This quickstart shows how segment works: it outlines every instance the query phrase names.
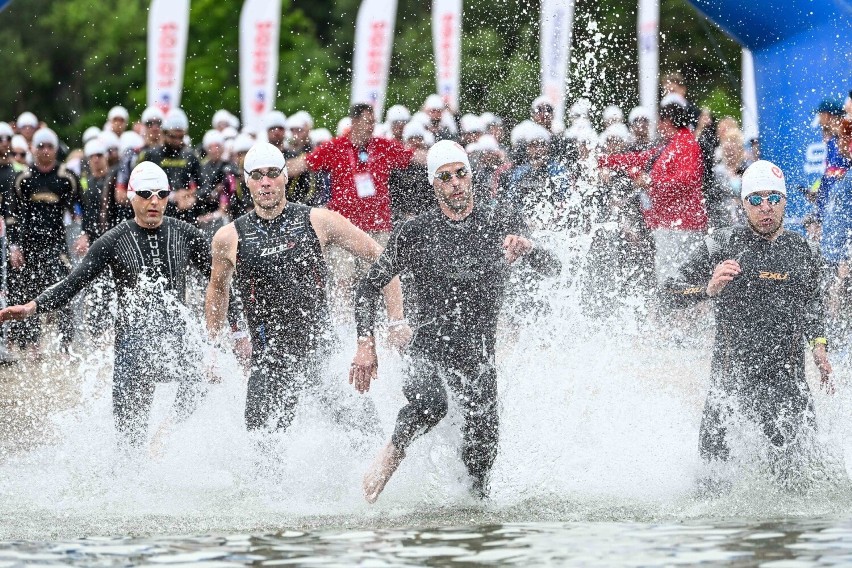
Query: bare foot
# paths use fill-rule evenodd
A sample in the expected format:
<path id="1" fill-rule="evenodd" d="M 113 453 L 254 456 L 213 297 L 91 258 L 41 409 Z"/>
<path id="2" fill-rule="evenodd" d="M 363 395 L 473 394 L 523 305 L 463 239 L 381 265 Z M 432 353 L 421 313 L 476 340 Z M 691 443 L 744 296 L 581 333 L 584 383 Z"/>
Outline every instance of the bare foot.
<path id="1" fill-rule="evenodd" d="M 375 503 L 379 496 L 405 456 L 404 450 L 399 450 L 390 442 L 376 458 L 370 470 L 365 476 L 363 482 L 363 489 L 365 497 L 368 503 Z"/>

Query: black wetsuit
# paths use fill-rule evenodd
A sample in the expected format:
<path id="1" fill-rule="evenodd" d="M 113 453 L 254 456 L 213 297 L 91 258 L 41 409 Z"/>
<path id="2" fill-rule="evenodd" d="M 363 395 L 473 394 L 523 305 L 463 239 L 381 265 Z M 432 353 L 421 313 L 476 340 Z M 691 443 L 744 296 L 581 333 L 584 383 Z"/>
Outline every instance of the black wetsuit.
<path id="1" fill-rule="evenodd" d="M 408 366 L 403 388 L 408 404 L 400 410 L 392 439 L 394 445 L 402 451 L 416 438 L 435 426 L 446 415 L 448 403 L 444 380 L 461 401 L 465 419 L 462 457 L 477 490 L 483 493 L 487 490 L 487 477 L 497 453 L 498 433 L 497 383 L 494 358 L 497 321 L 510 272 L 502 246 L 507 235 L 527 235 L 527 226 L 515 212 L 502 212 L 493 204 L 477 205 L 466 219 L 458 222 L 450 220 L 437 207 L 397 227 L 391 235 L 388 246 L 356 290 L 356 320 L 360 337 L 373 334 L 377 300 L 381 290 L 398 274 L 410 270 L 416 292 L 418 326 L 408 353 Z M 560 262 L 547 251 L 537 248 L 523 258 L 534 270 L 545 275 L 555 275 L 560 270 Z"/>
<path id="2" fill-rule="evenodd" d="M 747 227 L 732 227 L 718 230 L 705 239 L 705 244 L 680 269 L 678 277 L 669 281 L 664 290 L 664 301 L 675 307 L 685 307 L 707 299 L 706 288 L 716 266 L 725 260 L 735 259 L 743 271 L 713 299 L 716 319 L 716 339 L 712 363 L 712 381 L 701 425 L 700 448 L 703 458 L 728 459 L 729 445 L 726 439 L 726 423 L 732 416 L 741 415 L 757 422 L 772 445 L 781 450 L 795 441 L 803 427 L 813 425 L 813 402 L 805 378 L 804 343 L 824 336 L 823 290 L 821 286 L 821 256 L 800 235 L 786 230 L 773 241 L 766 240 Z"/>
<path id="3" fill-rule="evenodd" d="M 92 242 L 105 230 L 105 223 L 101 216 L 103 211 L 103 205 L 102 201 L 107 192 L 107 187 L 110 183 L 110 174 L 108 170 L 103 176 L 97 177 L 90 172 L 84 172 L 80 179 L 82 214 L 82 229 Z"/>
<path id="4" fill-rule="evenodd" d="M 63 165 L 57 164 L 46 173 L 34 166 L 18 175 L 15 186 L 15 190 L 9 203 L 12 222 L 8 225 L 10 245 L 19 245 L 25 264 L 21 269 L 10 271 L 10 304 L 21 304 L 31 299 L 68 274 L 69 266 L 64 220 L 65 214 L 74 211 L 80 204 L 79 179 Z M 39 318 L 15 323 L 12 327 L 13 337 L 21 347 L 38 342 L 41 331 Z M 71 312 L 69 308 L 59 320 L 64 346 L 69 346 L 73 336 Z"/>
<path id="5" fill-rule="evenodd" d="M 192 265 L 209 277 L 211 264 L 209 244 L 197 228 L 176 219 L 165 217 L 161 226 L 155 229 L 142 228 L 133 220 L 126 220 L 93 242 L 88 252 L 67 278 L 43 292 L 36 300 L 38 313 L 52 311 L 68 304 L 75 295 L 109 268 L 117 290 L 118 310 L 115 328 L 115 361 L 113 383 L 113 410 L 118 431 L 134 444 L 143 443 L 147 430 L 147 422 L 156 382 L 180 381 L 176 408 L 180 419 L 192 410 L 202 385 L 200 352 L 188 348 L 183 341 L 186 320 L 179 305 L 184 302 L 188 269 Z"/>
<path id="6" fill-rule="evenodd" d="M 262 219 L 253 211 L 234 221 L 238 237 L 238 245 L 234 284 L 243 302 L 253 346 L 251 374 L 249 379 L 245 415 L 247 427 L 251 430 L 263 428 L 285 429 L 292 420 L 299 391 L 315 382 L 332 340 L 329 310 L 326 295 L 327 270 L 320 242 L 310 222 L 310 207 L 288 202 L 280 215 L 271 221 Z"/>

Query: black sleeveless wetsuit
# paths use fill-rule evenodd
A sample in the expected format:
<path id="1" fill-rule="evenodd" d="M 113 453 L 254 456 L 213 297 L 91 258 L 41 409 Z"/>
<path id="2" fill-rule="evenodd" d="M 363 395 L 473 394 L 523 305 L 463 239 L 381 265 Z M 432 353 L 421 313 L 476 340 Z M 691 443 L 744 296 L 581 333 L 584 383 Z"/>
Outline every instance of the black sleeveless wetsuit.
<path id="1" fill-rule="evenodd" d="M 404 449 L 416 438 L 435 426 L 447 414 L 448 404 L 445 381 L 464 407 L 464 439 L 462 456 L 478 492 L 486 492 L 487 477 L 497 453 L 498 437 L 498 414 L 496 373 L 494 362 L 497 321 L 510 273 L 502 245 L 507 235 L 527 235 L 527 226 L 515 211 L 498 209 L 491 203 L 475 205 L 469 216 L 458 222 L 450 220 L 437 207 L 396 227 L 385 250 L 356 290 L 356 319 L 359 336 L 372 334 L 378 297 L 383 287 L 402 271 L 411 273 L 416 294 L 417 328 L 408 354 L 409 364 L 402 390 L 409 403 L 400 410 L 391 442 L 399 449 Z M 547 250 L 535 248 L 522 259 L 537 273 L 554 276 L 560 271 L 561 263 Z"/>
<path id="2" fill-rule="evenodd" d="M 211 265 L 210 246 L 200 231 L 188 223 L 165 216 L 162 225 L 155 229 L 142 228 L 133 220 L 124 221 L 94 241 L 88 252 L 68 277 L 46 290 L 36 298 L 37 313 L 52 311 L 68 304 L 74 296 L 109 268 L 115 283 L 118 301 L 118 310 L 115 325 L 115 361 L 113 383 L 113 409 L 118 431 L 135 444 L 143 443 L 147 430 L 147 421 L 156 382 L 178 380 L 180 385 L 176 402 L 179 418 L 186 416 L 192 409 L 202 384 L 200 350 L 190 350 L 184 342 L 186 316 L 180 313 L 185 297 L 188 268 L 192 265 L 209 278 Z"/>
<path id="3" fill-rule="evenodd" d="M 243 304 L 253 345 L 252 365 L 246 404 L 246 422 L 249 430 L 267 426 L 271 417 L 277 421 L 272 427 L 278 429 L 286 428 L 292 420 L 299 390 L 316 381 L 319 369 L 333 341 L 326 291 L 327 269 L 320 242 L 310 222 L 311 207 L 288 202 L 280 215 L 271 221 L 262 219 L 253 211 L 233 221 L 239 238 L 234 283 Z"/>

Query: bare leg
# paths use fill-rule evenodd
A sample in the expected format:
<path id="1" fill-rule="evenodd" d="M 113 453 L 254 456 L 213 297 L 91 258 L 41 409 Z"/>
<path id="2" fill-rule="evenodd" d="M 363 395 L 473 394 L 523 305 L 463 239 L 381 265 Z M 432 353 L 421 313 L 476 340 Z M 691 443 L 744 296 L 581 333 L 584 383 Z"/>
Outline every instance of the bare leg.
<path id="1" fill-rule="evenodd" d="M 374 462 L 371 468 L 365 476 L 363 482 L 363 489 L 366 501 L 371 504 L 375 502 L 385 487 L 390 478 L 396 470 L 405 456 L 404 450 L 398 449 L 391 442 L 383 449 Z"/>

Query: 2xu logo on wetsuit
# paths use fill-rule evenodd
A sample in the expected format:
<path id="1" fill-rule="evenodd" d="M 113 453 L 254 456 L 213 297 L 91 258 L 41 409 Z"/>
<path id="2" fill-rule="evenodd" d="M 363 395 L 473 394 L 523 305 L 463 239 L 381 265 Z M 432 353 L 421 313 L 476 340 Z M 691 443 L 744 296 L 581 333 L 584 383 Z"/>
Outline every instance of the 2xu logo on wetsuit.
<path id="1" fill-rule="evenodd" d="M 760 271 L 757 276 L 761 279 L 766 279 L 780 281 L 786 281 L 789 277 L 789 273 L 779 273 L 767 271 Z M 681 294 L 686 295 L 698 294 L 703 292 L 705 288 L 699 287 L 689 287 L 681 291 Z"/>

